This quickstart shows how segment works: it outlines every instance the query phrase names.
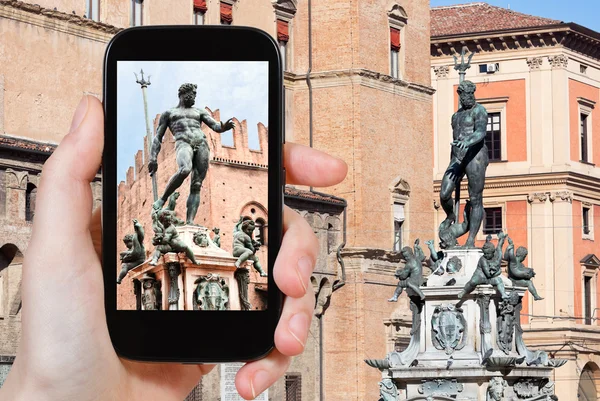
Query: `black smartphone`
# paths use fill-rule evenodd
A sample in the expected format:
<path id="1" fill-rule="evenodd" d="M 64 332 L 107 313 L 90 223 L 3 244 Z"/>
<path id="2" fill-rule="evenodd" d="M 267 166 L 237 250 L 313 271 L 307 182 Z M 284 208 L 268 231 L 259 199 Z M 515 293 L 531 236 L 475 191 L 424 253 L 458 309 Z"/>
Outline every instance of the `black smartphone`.
<path id="1" fill-rule="evenodd" d="M 116 351 L 124 357 L 136 360 L 200 363 L 254 360 L 265 356 L 274 346 L 274 332 L 282 309 L 282 295 L 273 281 L 272 268 L 282 240 L 284 177 L 282 160 L 283 134 L 283 82 L 281 61 L 277 44 L 268 34 L 255 28 L 224 26 L 154 26 L 127 29 L 116 35 L 109 44 L 105 55 L 104 76 L 105 138 L 102 170 L 103 192 L 102 210 L 105 305 L 109 332 Z"/>

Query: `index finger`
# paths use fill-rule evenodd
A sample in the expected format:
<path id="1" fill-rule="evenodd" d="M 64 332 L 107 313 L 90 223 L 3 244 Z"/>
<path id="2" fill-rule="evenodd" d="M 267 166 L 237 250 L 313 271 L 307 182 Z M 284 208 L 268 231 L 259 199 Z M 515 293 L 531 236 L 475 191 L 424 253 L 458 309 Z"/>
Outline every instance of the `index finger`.
<path id="1" fill-rule="evenodd" d="M 305 185 L 317 187 L 328 187 L 340 183 L 345 178 L 348 168 L 346 163 L 340 159 L 336 158 L 316 149 L 301 145 L 287 142 L 284 146 L 284 163 L 286 170 L 286 182 L 290 184 Z"/>

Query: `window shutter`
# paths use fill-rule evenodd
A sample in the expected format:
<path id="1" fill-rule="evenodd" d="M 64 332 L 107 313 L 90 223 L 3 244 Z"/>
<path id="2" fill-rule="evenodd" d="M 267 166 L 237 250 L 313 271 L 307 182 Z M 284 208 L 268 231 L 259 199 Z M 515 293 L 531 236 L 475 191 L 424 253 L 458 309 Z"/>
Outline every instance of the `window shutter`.
<path id="1" fill-rule="evenodd" d="M 205 13 L 207 10 L 206 0 L 194 0 L 194 9 L 195 11 L 199 11 Z"/>
<path id="2" fill-rule="evenodd" d="M 277 35 L 278 41 L 288 42 L 289 40 L 289 26 L 288 22 L 281 20 L 277 19 Z"/>
<path id="3" fill-rule="evenodd" d="M 399 51 L 401 46 L 400 43 L 400 30 L 395 28 L 390 28 L 390 34 L 391 50 L 395 51 Z"/>
<path id="4" fill-rule="evenodd" d="M 232 5 L 221 2 L 220 5 L 220 12 L 221 22 L 224 23 L 231 24 L 233 19 L 232 16 Z"/>

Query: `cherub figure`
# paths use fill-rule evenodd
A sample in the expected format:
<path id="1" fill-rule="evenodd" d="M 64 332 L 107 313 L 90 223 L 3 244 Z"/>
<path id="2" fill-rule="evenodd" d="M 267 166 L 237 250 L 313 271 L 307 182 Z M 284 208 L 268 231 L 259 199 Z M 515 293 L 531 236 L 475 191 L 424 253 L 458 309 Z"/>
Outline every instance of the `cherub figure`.
<path id="1" fill-rule="evenodd" d="M 430 256 L 429 260 L 431 269 L 433 274 L 440 275 L 444 275 L 444 269 L 441 264 L 445 255 L 444 255 L 443 251 L 436 251 L 436 250 L 433 244 L 433 240 L 429 240 L 424 243 L 428 246 L 430 252 Z"/>
<path id="2" fill-rule="evenodd" d="M 527 248 L 520 246 L 515 253 L 514 244 L 511 238 L 507 238 L 509 245 L 506 250 L 503 258 L 508 261 L 508 276 L 509 278 L 515 286 L 527 287 L 529 291 L 533 296 L 535 300 L 541 300 L 543 299 L 538 293 L 531 279 L 536 275 L 533 269 L 525 267 L 522 263 L 527 256 L 528 252 Z"/>
<path id="3" fill-rule="evenodd" d="M 167 209 L 153 210 L 153 228 L 155 228 L 155 236 L 153 239 L 153 243 L 156 247 L 150 265 L 156 265 L 160 256 L 169 252 L 183 252 L 191 260 L 193 264 L 198 264 L 191 248 L 180 238 L 175 225 L 174 224 L 174 212 Z"/>
<path id="4" fill-rule="evenodd" d="M 214 234 L 213 241 L 213 242 L 216 246 L 220 248 L 221 244 L 220 243 L 220 230 L 218 227 L 214 227 L 212 230 Z"/>
<path id="5" fill-rule="evenodd" d="M 122 268 L 117 280 L 117 284 L 120 284 L 130 270 L 144 262 L 146 257 L 145 248 L 143 244 L 144 236 L 144 231 L 142 226 L 136 218 L 131 221 L 133 222 L 135 234 L 128 234 L 122 239 L 128 249 L 120 253 L 120 259 L 122 263 Z"/>
<path id="6" fill-rule="evenodd" d="M 467 200 L 463 212 L 463 223 L 454 223 L 450 220 L 446 219 L 439 225 L 438 233 L 440 240 L 439 245 L 441 249 L 452 249 L 458 247 L 458 243 L 457 239 L 468 232 L 470 228 L 469 218 L 472 210 L 472 206 L 470 200 Z"/>
<path id="7" fill-rule="evenodd" d="M 503 299 L 507 299 L 508 295 L 505 291 L 501 276 L 501 271 L 502 249 L 506 235 L 502 231 L 497 234 L 499 239 L 497 248 L 496 246 L 495 248 L 492 242 L 487 242 L 482 246 L 483 255 L 479 260 L 477 267 L 470 280 L 465 285 L 464 289 L 458 295 L 459 299 L 470 293 L 475 289 L 477 285 L 484 284 L 490 284 L 496 287 Z"/>
<path id="8" fill-rule="evenodd" d="M 168 203 L 166 209 L 170 210 L 174 212 L 176 207 L 176 203 L 180 195 L 180 193 L 178 192 L 174 192 L 168 199 Z M 175 214 L 174 215 L 174 223 L 176 226 L 180 226 L 185 224 L 185 222 Z"/>
<path id="9" fill-rule="evenodd" d="M 422 263 L 425 259 L 425 256 L 419 244 L 419 239 L 417 239 L 414 244 L 414 251 L 409 246 L 402 248 L 401 253 L 406 262 L 404 267 L 396 270 L 395 277 L 399 279 L 399 282 L 392 298 L 388 299 L 388 302 L 397 302 L 399 296 L 405 287 L 409 295 L 412 295 L 411 292 L 423 299 L 426 297 L 419 287 L 423 284 L 422 267 Z"/>
<path id="10" fill-rule="evenodd" d="M 253 267 L 259 272 L 261 277 L 266 277 L 267 273 L 263 270 L 257 255 L 256 254 L 261 244 L 253 239 L 253 233 L 255 228 L 255 224 L 253 220 L 249 218 L 245 218 L 241 217 L 234 229 L 233 236 L 233 256 L 238 258 L 234 265 L 238 268 L 242 265 L 241 264 L 248 260 L 254 261 Z"/>

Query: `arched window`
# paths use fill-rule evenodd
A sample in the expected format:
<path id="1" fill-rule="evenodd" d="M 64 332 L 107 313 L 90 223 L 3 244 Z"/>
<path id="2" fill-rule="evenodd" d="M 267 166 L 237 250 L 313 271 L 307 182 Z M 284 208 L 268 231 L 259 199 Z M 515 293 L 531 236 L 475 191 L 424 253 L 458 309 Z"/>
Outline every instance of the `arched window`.
<path id="1" fill-rule="evenodd" d="M 264 220 L 262 218 L 258 218 L 257 220 L 256 218 L 255 224 L 254 239 L 262 245 L 266 245 L 266 232 L 265 228 L 266 224 Z"/>
<path id="2" fill-rule="evenodd" d="M 33 221 L 35 210 L 37 192 L 37 188 L 33 183 L 28 183 L 26 191 L 26 202 L 25 209 L 26 221 Z"/>
<path id="3" fill-rule="evenodd" d="M 576 399 L 581 400 L 597 400 L 599 395 L 596 383 L 600 380 L 600 370 L 598 366 L 592 362 L 588 362 L 583 368 L 580 375 L 577 395 Z"/>

